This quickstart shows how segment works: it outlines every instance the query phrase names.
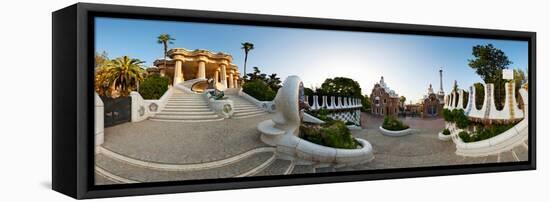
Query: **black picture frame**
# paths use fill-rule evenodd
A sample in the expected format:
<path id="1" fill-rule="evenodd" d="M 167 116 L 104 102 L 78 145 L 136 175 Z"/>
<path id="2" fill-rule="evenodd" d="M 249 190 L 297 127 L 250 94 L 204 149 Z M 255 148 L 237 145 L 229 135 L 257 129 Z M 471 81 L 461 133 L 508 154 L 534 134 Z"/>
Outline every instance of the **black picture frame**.
<path id="1" fill-rule="evenodd" d="M 297 17 L 221 12 L 98 4 L 78 3 L 52 13 L 52 53 L 52 114 L 52 189 L 78 199 L 106 197 L 218 190 L 343 182 L 433 176 L 528 170 L 536 170 L 536 32 L 528 32 L 436 26 L 358 21 Z M 92 19 L 99 16 L 143 19 L 249 25 L 372 32 L 441 36 L 520 40 L 528 42 L 529 70 L 528 74 L 529 86 L 529 160 L 525 162 L 499 163 L 392 169 L 293 175 L 199 180 L 98 186 L 94 185 L 94 120 L 93 67 L 94 45 L 93 40 L 94 28 Z"/>

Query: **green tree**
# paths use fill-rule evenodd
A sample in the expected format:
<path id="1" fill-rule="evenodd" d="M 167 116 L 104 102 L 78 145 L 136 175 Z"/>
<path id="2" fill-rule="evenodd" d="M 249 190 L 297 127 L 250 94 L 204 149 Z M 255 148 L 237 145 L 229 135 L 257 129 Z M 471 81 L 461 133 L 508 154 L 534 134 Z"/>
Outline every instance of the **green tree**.
<path id="1" fill-rule="evenodd" d="M 173 44 L 173 41 L 176 39 L 172 38 L 169 34 L 162 34 L 157 37 L 157 43 L 163 45 L 164 67 L 166 67 L 166 59 L 168 55 L 168 44 Z"/>
<path id="2" fill-rule="evenodd" d="M 101 83 L 100 87 L 104 87 L 111 88 L 108 90 L 104 89 L 100 89 L 99 95 L 103 95 L 112 96 L 114 91 L 119 92 L 121 96 L 128 96 L 132 90 L 136 89 L 140 82 L 145 78 L 143 77 L 144 69 L 140 66 L 145 62 L 138 59 L 134 59 L 127 56 L 123 56 L 110 61 L 103 66 L 96 74 L 96 86 Z"/>
<path id="3" fill-rule="evenodd" d="M 475 106 L 477 109 L 481 109 L 482 105 L 483 106 L 485 91 L 483 84 L 479 83 L 474 83 L 475 95 Z"/>
<path id="4" fill-rule="evenodd" d="M 109 61 L 109 58 L 107 52 L 104 51 L 100 53 L 95 52 L 94 65 L 96 70 L 103 66 L 105 66 L 103 65 Z"/>
<path id="5" fill-rule="evenodd" d="M 276 76 L 278 75 L 276 73 L 272 73 L 267 77 L 266 82 L 270 87 L 270 88 L 276 92 L 281 86 L 282 80 L 281 82 L 280 78 Z"/>
<path id="6" fill-rule="evenodd" d="M 361 88 L 358 82 L 352 79 L 344 77 L 336 77 L 332 78 L 329 78 L 325 80 L 322 84 L 320 89 L 317 90 L 317 94 L 324 95 L 340 96 L 345 97 L 350 97 L 363 98 L 362 94 L 361 93 Z"/>
<path id="7" fill-rule="evenodd" d="M 364 96 L 361 100 L 362 107 L 362 111 L 366 111 L 364 112 L 370 111 L 371 107 L 371 101 L 369 97 L 367 96 L 369 95 L 364 95 Z"/>
<path id="8" fill-rule="evenodd" d="M 472 52 L 474 59 L 469 59 L 468 64 L 471 68 L 475 69 L 477 74 L 482 78 L 485 83 L 493 83 L 495 87 L 495 101 L 497 108 L 502 108 L 504 100 L 505 93 L 504 85 L 505 81 L 502 77 L 502 69 L 508 69 L 508 66 L 512 63 L 505 54 L 502 50 L 496 48 L 491 44 L 487 45 L 477 45 L 473 47 Z"/>
<path id="9" fill-rule="evenodd" d="M 166 77 L 158 75 L 153 75 L 144 79 L 144 80 L 140 86 L 139 91 L 139 92 L 144 99 L 160 99 L 168 89 L 168 85 L 170 84 L 170 80 Z"/>
<path id="10" fill-rule="evenodd" d="M 516 95 L 519 95 L 519 90 L 523 84 L 527 83 L 527 77 L 524 71 L 520 69 L 514 69 L 514 79 L 515 85 Z"/>
<path id="11" fill-rule="evenodd" d="M 244 72 L 243 72 L 245 76 L 247 75 L 246 71 L 247 61 L 248 55 L 250 51 L 254 49 L 254 44 L 253 44 L 249 42 L 245 42 L 240 44 L 242 45 L 241 49 L 243 49 L 245 54 L 244 65 Z"/>
<path id="12" fill-rule="evenodd" d="M 310 88 L 304 87 L 304 93 L 306 96 L 310 96 L 314 95 L 315 91 Z"/>
<path id="13" fill-rule="evenodd" d="M 261 73 L 261 72 L 258 67 L 253 67 L 253 72 L 247 74 L 247 78 L 243 78 L 248 82 L 248 81 L 259 80 L 265 81 L 267 80 L 266 76 L 268 75 Z"/>
<path id="14" fill-rule="evenodd" d="M 276 92 L 272 89 L 271 89 L 267 83 L 261 80 L 258 79 L 247 82 L 245 82 L 242 87 L 244 92 L 260 101 L 272 101 L 276 95 Z"/>
<path id="15" fill-rule="evenodd" d="M 401 104 L 401 107 L 404 107 L 406 99 L 406 97 L 404 96 L 400 96 L 399 100 Z"/>

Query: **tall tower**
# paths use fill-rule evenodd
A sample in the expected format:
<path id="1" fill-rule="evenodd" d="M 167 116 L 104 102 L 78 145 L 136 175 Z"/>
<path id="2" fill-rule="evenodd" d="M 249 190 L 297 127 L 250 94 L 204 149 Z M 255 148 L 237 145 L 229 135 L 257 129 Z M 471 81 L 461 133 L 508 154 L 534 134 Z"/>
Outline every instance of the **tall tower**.
<path id="1" fill-rule="evenodd" d="M 440 88 L 438 94 L 443 95 L 444 95 L 444 93 L 442 83 L 442 71 L 443 73 L 442 66 L 439 71 L 440 79 Z"/>
<path id="2" fill-rule="evenodd" d="M 443 88 L 442 81 L 442 71 L 443 73 L 442 66 L 439 71 L 440 81 L 440 88 L 438 93 L 437 94 L 437 98 L 439 99 L 440 103 L 444 103 L 444 99 L 445 95 Z"/>

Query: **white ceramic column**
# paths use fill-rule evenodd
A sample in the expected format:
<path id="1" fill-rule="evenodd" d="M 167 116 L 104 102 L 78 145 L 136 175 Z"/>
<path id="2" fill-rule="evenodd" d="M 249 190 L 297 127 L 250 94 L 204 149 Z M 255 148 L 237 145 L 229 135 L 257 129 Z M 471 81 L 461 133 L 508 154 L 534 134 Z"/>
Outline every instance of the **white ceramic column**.
<path id="1" fill-rule="evenodd" d="M 206 62 L 201 60 L 199 60 L 198 65 L 197 78 L 200 79 L 205 79 L 206 77 Z"/>
<path id="2" fill-rule="evenodd" d="M 183 73 L 182 68 L 183 61 L 179 60 L 175 60 L 175 64 L 174 75 L 173 84 L 174 86 L 184 81 L 184 77 Z"/>
<path id="3" fill-rule="evenodd" d="M 227 82 L 226 78 L 227 78 L 226 68 L 226 64 L 222 64 L 224 63 L 220 64 L 221 72 L 221 82 L 223 86 L 227 88 Z"/>
<path id="4" fill-rule="evenodd" d="M 234 88 L 234 84 L 233 73 L 232 69 L 231 71 L 230 69 L 228 78 L 229 84 L 229 88 Z"/>
<path id="5" fill-rule="evenodd" d="M 322 98 L 322 102 L 323 102 L 321 107 L 326 108 L 328 108 L 327 103 L 327 96 L 323 96 Z"/>
<path id="6" fill-rule="evenodd" d="M 214 82 L 215 84 L 219 82 L 219 69 L 216 69 L 214 73 Z"/>

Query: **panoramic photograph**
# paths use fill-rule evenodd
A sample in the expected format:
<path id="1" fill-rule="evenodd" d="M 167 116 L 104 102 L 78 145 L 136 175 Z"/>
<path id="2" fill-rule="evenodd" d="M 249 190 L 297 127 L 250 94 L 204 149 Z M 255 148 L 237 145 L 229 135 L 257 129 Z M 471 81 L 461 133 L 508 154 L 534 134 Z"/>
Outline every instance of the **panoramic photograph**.
<path id="1" fill-rule="evenodd" d="M 94 68 L 95 112 L 95 184 L 102 185 L 247 177 L 292 175 L 371 170 L 517 162 L 529 161 L 528 126 L 528 42 L 524 41 L 313 29 L 96 17 L 95 22 L 95 64 Z"/>

